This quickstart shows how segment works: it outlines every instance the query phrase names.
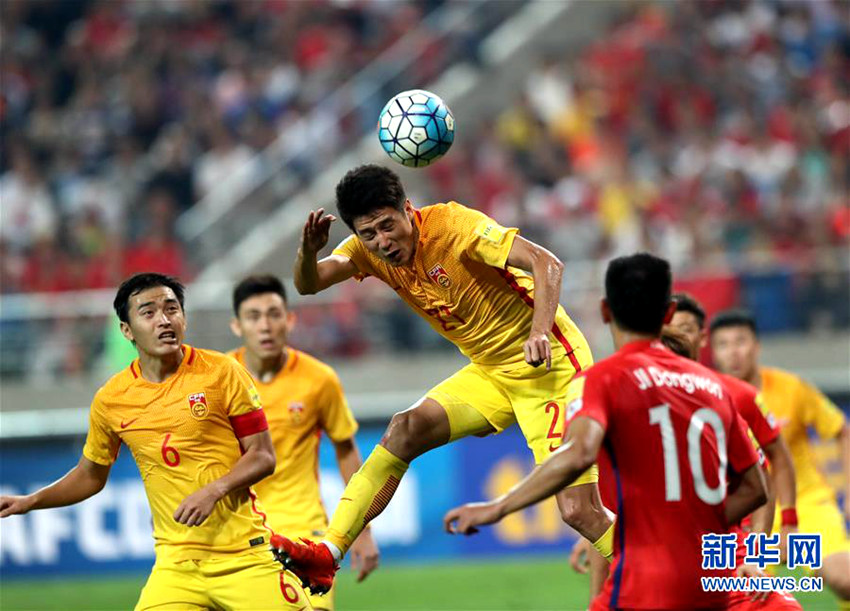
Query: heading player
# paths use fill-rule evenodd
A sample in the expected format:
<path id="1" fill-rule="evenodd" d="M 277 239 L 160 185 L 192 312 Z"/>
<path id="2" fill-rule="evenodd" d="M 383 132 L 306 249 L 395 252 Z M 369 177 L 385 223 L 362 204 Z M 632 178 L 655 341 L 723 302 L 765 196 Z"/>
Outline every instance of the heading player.
<path id="1" fill-rule="evenodd" d="M 321 433 L 327 434 L 334 446 L 340 474 L 346 484 L 361 465 L 361 457 L 354 438 L 358 425 L 348 405 L 339 379 L 330 367 L 311 356 L 287 345 L 287 338 L 295 323 L 295 314 L 289 310 L 284 286 L 278 278 L 270 275 L 245 277 L 233 290 L 234 317 L 231 322 L 231 329 L 244 345 L 230 354 L 252 375 L 260 396 L 277 456 L 275 474 L 257 483 L 254 488 L 273 527 L 291 537 L 317 538 L 323 536 L 328 525 L 326 513 L 320 497 L 318 453 Z M 378 550 L 367 528 L 351 547 L 352 563 L 361 581 L 378 566 Z M 314 609 L 333 610 L 333 594 L 332 590 L 327 596 L 310 596 Z"/>
<path id="2" fill-rule="evenodd" d="M 845 525 L 845 517 L 850 518 L 850 428 L 841 410 L 814 387 L 792 373 L 778 369 L 759 366 L 760 346 L 755 318 L 744 310 L 727 310 L 716 315 L 710 323 L 710 343 L 714 361 L 719 369 L 758 388 L 765 405 L 776 418 L 783 436 L 790 450 L 797 477 L 797 513 L 800 532 L 822 533 L 822 575 L 826 584 L 843 602 L 843 609 L 850 609 L 850 543 Z M 844 516 L 839 510 L 834 492 L 816 466 L 808 436 L 810 426 L 822 440 L 836 439 L 840 442 L 844 474 L 845 500 Z"/>
<path id="3" fill-rule="evenodd" d="M 467 534 L 556 493 L 594 462 L 602 449 L 616 483 L 617 509 L 614 559 L 602 592 L 590 603 L 593 611 L 612 608 L 693 609 L 723 607 L 729 594 L 702 591 L 701 535 L 724 532 L 766 501 L 766 487 L 755 452 L 721 382 L 713 371 L 671 352 L 658 340 L 663 323 L 671 318 L 676 304 L 670 302 L 671 276 L 668 262 L 644 253 L 612 260 L 606 273 L 602 317 L 609 326 L 618 352 L 578 375 L 570 385 L 564 445 L 553 456 L 507 494 L 491 502 L 471 504 L 448 511 L 445 521 L 447 531 Z M 732 494 L 727 491 L 728 469 L 741 481 Z M 712 571 L 711 575 L 723 576 L 725 571 Z"/>
<path id="4" fill-rule="evenodd" d="M 171 608 L 192 609 L 298 609 L 311 608 L 297 579 L 281 571 L 268 547 L 270 532 L 265 526 L 249 486 L 275 472 L 275 454 L 264 413 L 250 378 L 243 368 L 223 354 L 185 345 L 184 288 L 177 280 L 157 273 L 136 274 L 121 285 L 113 302 L 123 334 L 136 348 L 139 357 L 97 391 L 91 406 L 89 431 L 79 464 L 60 480 L 27 496 L 0 496 L 0 517 L 81 502 L 102 490 L 122 443 L 130 449 L 142 476 L 153 518 L 156 561 L 135 609 Z"/>
<path id="5" fill-rule="evenodd" d="M 592 363 L 590 350 L 582 334 L 558 303 L 563 265 L 551 252 L 517 235 L 517 229 L 503 227 L 485 215 L 455 202 L 414 209 L 394 171 L 375 165 L 365 165 L 348 172 L 335 188 L 339 216 L 354 233 L 319 262 L 316 254 L 326 245 L 333 216 L 311 211 L 305 225 L 294 271 L 298 292 L 311 295 L 350 278 L 376 277 L 391 286 L 407 304 L 470 359 L 471 363 L 426 393 L 413 407 L 394 416 L 382 440 L 347 486 L 322 545 L 300 546 L 281 540 L 288 565 L 315 589 L 330 586 L 335 565 L 364 527 L 386 507 L 412 460 L 429 450 L 469 435 L 486 436 L 518 423 L 538 464 L 560 445 L 561 409 L 569 379 Z M 596 470 L 588 465 L 588 472 L 558 497 L 562 517 L 610 557 L 612 529 L 598 496 Z"/>

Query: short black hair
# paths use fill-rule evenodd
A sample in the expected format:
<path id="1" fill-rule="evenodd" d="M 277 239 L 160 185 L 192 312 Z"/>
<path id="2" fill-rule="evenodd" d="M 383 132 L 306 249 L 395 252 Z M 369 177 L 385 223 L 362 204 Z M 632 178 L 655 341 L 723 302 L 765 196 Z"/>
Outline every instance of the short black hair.
<path id="1" fill-rule="evenodd" d="M 692 348 L 689 343 L 686 335 L 674 327 L 668 325 L 664 325 L 660 337 L 662 343 L 669 349 L 676 354 L 685 358 L 692 359 Z"/>
<path id="2" fill-rule="evenodd" d="M 182 310 L 184 308 L 185 294 L 185 287 L 179 280 L 171 276 L 157 273 L 138 273 L 127 279 L 120 285 L 113 302 L 114 309 L 120 321 L 129 324 L 129 317 L 128 304 L 130 297 L 150 288 L 165 287 L 172 289 L 175 294 Z"/>
<path id="3" fill-rule="evenodd" d="M 704 328 L 706 317 L 705 311 L 698 301 L 691 295 L 685 292 L 677 292 L 672 295 L 672 299 L 676 302 L 676 312 L 686 312 L 694 315 L 697 320 L 700 329 Z"/>
<path id="4" fill-rule="evenodd" d="M 234 287 L 233 294 L 233 305 L 234 313 L 238 318 L 240 305 L 249 298 L 259 294 L 272 293 L 280 295 L 283 300 L 285 305 L 288 303 L 285 289 L 281 280 L 276 276 L 269 274 L 252 275 L 245 278 Z"/>
<path id="5" fill-rule="evenodd" d="M 355 168 L 346 173 L 336 186 L 336 202 L 339 215 L 349 228 L 354 232 L 354 220 L 381 208 L 389 207 L 402 211 L 407 198 L 399 176 L 393 171 L 388 168 L 374 164 L 367 164 Z"/>
<path id="6" fill-rule="evenodd" d="M 725 310 L 715 315 L 710 324 L 710 333 L 712 334 L 716 331 L 723 328 L 738 327 L 742 326 L 750 329 L 754 335 L 758 336 L 758 329 L 754 315 L 748 310 L 741 308 L 734 308 Z"/>
<path id="7" fill-rule="evenodd" d="M 671 299 L 672 275 L 669 263 L 663 259 L 647 253 L 638 253 L 633 255 L 616 258 L 609 263 L 605 278 L 606 299 L 615 320 L 620 327 L 638 333 L 659 334 Z"/>

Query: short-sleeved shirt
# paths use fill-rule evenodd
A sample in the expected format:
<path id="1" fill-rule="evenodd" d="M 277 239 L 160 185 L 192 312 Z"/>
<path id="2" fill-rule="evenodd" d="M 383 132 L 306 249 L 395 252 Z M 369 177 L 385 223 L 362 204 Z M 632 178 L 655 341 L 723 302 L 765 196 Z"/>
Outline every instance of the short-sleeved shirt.
<path id="1" fill-rule="evenodd" d="M 512 364 L 524 360 L 523 345 L 531 331 L 534 301 L 534 283 L 531 275 L 506 264 L 518 229 L 504 227 L 482 213 L 455 202 L 426 206 L 415 211 L 415 222 L 419 230 L 419 239 L 412 264 L 405 266 L 391 266 L 371 253 L 356 236 L 350 236 L 332 252 L 351 260 L 358 270 L 357 279 L 373 276 L 385 282 L 439 333 L 454 344 L 474 363 L 484 365 Z M 562 307 L 558 306 L 550 337 L 554 355 L 572 354 L 572 346 L 580 344 L 581 333 Z"/>
<path id="2" fill-rule="evenodd" d="M 157 557 L 175 560 L 198 559 L 262 549 L 268 544 L 270 532 L 264 523 L 250 488 L 232 492 L 218 502 L 210 515 L 201 526 L 189 527 L 175 522 L 173 514 L 186 497 L 228 473 L 242 455 L 238 438 L 262 432 L 268 428 L 258 395 L 248 373 L 230 358 L 220 353 L 184 345 L 184 357 L 176 373 L 161 383 L 150 382 L 141 375 L 137 360 L 109 380 L 95 395 L 90 412 L 90 426 L 83 453 L 86 458 L 101 465 L 112 465 L 122 443 L 128 447 L 138 466 L 151 508 Z"/>
<path id="3" fill-rule="evenodd" d="M 641 341 L 628 344 L 611 357 L 580 373 L 568 388 L 567 427 L 578 417 L 590 417 L 606 429 L 599 465 L 609 464 L 610 473 L 600 473 L 600 477 L 612 477 L 615 483 L 617 520 L 615 524 L 614 555 L 610 575 L 599 597 L 612 608 L 645 608 L 688 609 L 723 606 L 727 594 L 702 592 L 700 576 L 730 576 L 732 571 L 702 571 L 701 538 L 703 534 L 731 532 L 724 517 L 728 472 L 743 473 L 758 461 L 742 420 L 734 410 L 729 394 L 715 372 L 668 350 L 660 341 Z M 664 587 L 646 587 L 661 583 Z"/>
<path id="4" fill-rule="evenodd" d="M 812 454 L 808 434 L 809 426 L 823 439 L 833 439 L 841 432 L 846 420 L 842 411 L 832 402 L 815 388 L 797 376 L 782 370 L 770 368 L 761 368 L 761 396 L 765 406 L 773 415 L 790 450 L 796 473 L 798 502 L 815 503 L 823 500 L 834 499 L 834 492 L 819 470 Z"/>
<path id="5" fill-rule="evenodd" d="M 718 375 L 730 394 L 733 405 L 748 427 L 754 439 L 762 449 L 774 442 L 781 434 L 775 418 L 763 405 L 758 389 L 750 384 L 729 375 L 718 373 Z"/>
<path id="6" fill-rule="evenodd" d="M 351 439 L 356 433 L 358 426 L 345 397 L 342 386 L 333 369 L 312 356 L 292 348 L 287 348 L 288 356 L 285 364 L 273 379 L 266 383 L 255 380 L 269 425 L 269 429 L 276 449 L 277 465 L 275 474 L 257 483 L 254 488 L 268 517 L 269 523 L 275 530 L 292 534 L 324 531 L 327 525 L 327 516 L 320 497 L 318 452 L 321 434 L 326 433 L 330 439 L 337 442 Z M 244 347 L 230 353 L 239 363 L 244 365 Z"/>

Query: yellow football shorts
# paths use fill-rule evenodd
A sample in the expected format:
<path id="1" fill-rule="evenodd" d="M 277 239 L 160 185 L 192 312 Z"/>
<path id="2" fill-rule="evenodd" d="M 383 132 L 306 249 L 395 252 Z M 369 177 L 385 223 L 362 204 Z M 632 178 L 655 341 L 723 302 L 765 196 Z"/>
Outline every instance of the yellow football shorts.
<path id="1" fill-rule="evenodd" d="M 306 611 L 313 609 L 297 578 L 293 574 L 283 571 L 279 563 L 275 561 L 270 551 L 256 551 L 229 557 L 179 561 L 157 560 L 136 606 L 136 611 L 150 610 L 163 611 L 192 611 L 209 609 L 266 611 L 273 609 Z"/>
<path id="2" fill-rule="evenodd" d="M 561 445 L 567 387 L 577 371 L 568 355 L 560 351 L 554 354 L 551 369 L 547 372 L 544 365 L 534 367 L 523 361 L 507 366 L 487 366 L 471 363 L 429 391 L 426 396 L 442 405 L 448 416 L 451 428 L 451 441 L 467 436 L 487 434 L 488 424 L 498 433 L 517 422 L 537 463 L 541 463 Z M 582 370 L 593 363 L 590 350 L 585 342 L 576 347 L 573 355 Z M 598 471 L 595 465 L 575 481 L 572 486 L 598 481 Z"/>

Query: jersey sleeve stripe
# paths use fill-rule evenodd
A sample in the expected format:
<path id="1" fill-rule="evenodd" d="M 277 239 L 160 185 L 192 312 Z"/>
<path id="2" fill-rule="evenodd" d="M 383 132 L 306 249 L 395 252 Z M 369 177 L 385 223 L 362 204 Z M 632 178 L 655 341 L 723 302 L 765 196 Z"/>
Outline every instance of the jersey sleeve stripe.
<path id="1" fill-rule="evenodd" d="M 504 269 L 497 269 L 497 271 L 508 284 L 520 297 L 529 307 L 534 308 L 534 299 L 528 293 L 527 289 L 521 286 L 517 283 L 516 278 L 512 273 Z M 576 372 L 582 371 L 581 366 L 574 354 L 574 350 L 565 336 L 558 327 L 556 323 L 553 323 L 551 331 L 556 338 L 564 347 L 572 365 Z"/>
<path id="2" fill-rule="evenodd" d="M 268 423 L 264 412 L 261 408 L 247 413 L 230 417 L 230 421 L 237 438 L 241 438 L 268 430 Z"/>

